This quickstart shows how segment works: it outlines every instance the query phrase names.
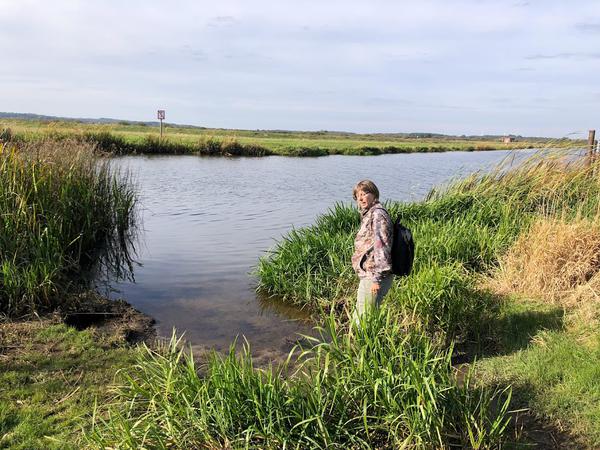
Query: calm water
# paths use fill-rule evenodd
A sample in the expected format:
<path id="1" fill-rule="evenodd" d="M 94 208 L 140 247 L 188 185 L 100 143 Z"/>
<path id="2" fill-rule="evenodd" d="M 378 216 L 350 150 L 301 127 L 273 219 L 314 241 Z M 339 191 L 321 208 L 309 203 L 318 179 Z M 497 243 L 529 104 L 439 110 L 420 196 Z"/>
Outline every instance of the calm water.
<path id="1" fill-rule="evenodd" d="M 287 351 L 298 332 L 308 332 L 309 327 L 298 320 L 303 315 L 295 310 L 275 305 L 265 306 L 256 296 L 253 289 L 255 281 L 250 274 L 259 257 L 290 229 L 310 224 L 336 202 L 350 202 L 354 183 L 365 178 L 372 179 L 379 187 L 382 199 L 413 201 L 422 199 L 432 187 L 477 170 L 487 170 L 510 155 L 507 151 L 488 152 L 456 152 L 429 154 L 384 155 L 368 157 L 334 156 L 315 158 L 266 157 L 262 158 L 206 158 L 191 156 L 135 156 L 116 159 L 114 164 L 130 171 L 139 186 L 143 229 L 138 248 L 140 266 L 135 271 L 135 283 L 121 283 L 114 286 L 120 291 L 112 296 L 122 296 L 138 309 L 157 319 L 159 334 L 170 335 L 173 326 L 197 347 L 226 349 L 237 335 L 246 335 L 257 357 L 271 358 Z"/>

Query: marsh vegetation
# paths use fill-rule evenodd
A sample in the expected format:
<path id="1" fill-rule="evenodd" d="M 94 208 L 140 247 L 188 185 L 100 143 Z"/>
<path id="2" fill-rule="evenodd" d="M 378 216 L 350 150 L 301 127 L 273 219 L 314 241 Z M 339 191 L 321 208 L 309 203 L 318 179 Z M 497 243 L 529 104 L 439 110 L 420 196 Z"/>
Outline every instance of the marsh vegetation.
<path id="1" fill-rule="evenodd" d="M 113 381 L 114 371 L 132 362 L 133 350 L 125 345 L 131 338 L 130 324 L 118 324 L 109 334 L 90 330 L 80 331 L 62 322 L 72 313 L 87 311 L 97 322 L 99 317 L 122 317 L 133 312 L 126 303 L 112 304 L 93 292 L 93 279 L 100 273 L 110 272 L 114 276 L 128 276 L 131 272 L 132 242 L 135 235 L 137 193 L 127 174 L 114 171 L 94 146 L 68 140 L 39 142 L 35 144 L 0 144 L 0 448 L 81 448 L 81 429 L 86 426 L 83 418 L 93 407 L 96 400 L 106 394 L 105 386 Z"/>
<path id="2" fill-rule="evenodd" d="M 125 175 L 111 171 L 108 161 L 97 157 L 95 147 L 71 141 L 45 141 L 32 145 L 0 144 L 0 313 L 15 316 L 53 310 L 66 303 L 68 294 L 84 288 L 91 272 L 110 271 L 125 276 L 130 269 L 132 241 L 134 230 L 136 194 L 134 188 Z"/>
<path id="3" fill-rule="evenodd" d="M 414 232 L 418 243 L 415 273 L 397 284 L 388 299 L 388 306 L 399 314 L 409 327 L 424 332 L 445 349 L 451 341 L 456 355 L 465 354 L 481 358 L 476 366 L 479 379 L 492 386 L 515 386 L 514 408 L 531 408 L 531 415 L 571 434 L 568 440 L 578 442 L 573 446 L 594 447 L 599 443 L 600 416 L 592 399 L 598 398 L 600 387 L 597 376 L 600 306 L 597 286 L 600 267 L 598 228 L 600 188 L 597 164 L 571 156 L 538 154 L 517 168 L 500 167 L 494 173 L 474 175 L 447 188 L 432 191 L 427 200 L 416 204 L 388 204 L 393 216 L 399 215 Z M 346 304 L 357 283 L 347 268 L 353 231 L 358 223 L 358 213 L 350 206 L 338 205 L 309 228 L 292 232 L 259 265 L 260 289 L 313 309 Z M 286 271 L 287 277 L 273 277 L 276 270 Z M 333 249 L 338 258 L 332 258 L 326 249 Z"/>
<path id="4" fill-rule="evenodd" d="M 338 154 L 349 155 L 372 155 L 398 153 L 495 150 L 537 148 L 550 145 L 558 147 L 573 145 L 573 140 L 554 140 L 542 138 L 530 138 L 504 144 L 498 137 L 458 137 L 430 134 L 362 134 L 322 131 L 308 132 L 265 130 L 233 130 L 167 125 L 165 136 L 161 140 L 158 130 L 145 124 L 123 123 L 98 125 L 68 121 L 32 121 L 5 119 L 0 122 L 0 130 L 4 129 L 5 140 L 9 138 L 14 141 L 33 142 L 43 139 L 75 139 L 93 144 L 103 151 L 115 154 L 193 154 L 209 156 L 261 156 L 272 155 L 295 156 L 321 156 Z"/>

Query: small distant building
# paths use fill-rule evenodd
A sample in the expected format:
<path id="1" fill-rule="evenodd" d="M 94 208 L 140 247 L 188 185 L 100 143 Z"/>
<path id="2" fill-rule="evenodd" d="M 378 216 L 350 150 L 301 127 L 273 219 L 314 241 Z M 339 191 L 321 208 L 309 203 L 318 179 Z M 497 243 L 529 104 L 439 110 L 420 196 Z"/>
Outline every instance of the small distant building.
<path id="1" fill-rule="evenodd" d="M 505 136 L 502 138 L 502 142 L 505 143 L 511 143 L 516 141 L 515 137 L 511 136 Z"/>

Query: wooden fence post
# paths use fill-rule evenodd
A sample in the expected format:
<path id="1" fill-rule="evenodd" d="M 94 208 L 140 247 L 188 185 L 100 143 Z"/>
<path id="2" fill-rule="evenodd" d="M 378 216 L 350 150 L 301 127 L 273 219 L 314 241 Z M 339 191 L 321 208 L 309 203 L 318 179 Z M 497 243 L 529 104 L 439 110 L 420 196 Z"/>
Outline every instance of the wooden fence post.
<path id="1" fill-rule="evenodd" d="M 590 164 L 592 163 L 594 159 L 595 147 L 595 130 L 589 130 L 588 141 L 588 163 Z"/>

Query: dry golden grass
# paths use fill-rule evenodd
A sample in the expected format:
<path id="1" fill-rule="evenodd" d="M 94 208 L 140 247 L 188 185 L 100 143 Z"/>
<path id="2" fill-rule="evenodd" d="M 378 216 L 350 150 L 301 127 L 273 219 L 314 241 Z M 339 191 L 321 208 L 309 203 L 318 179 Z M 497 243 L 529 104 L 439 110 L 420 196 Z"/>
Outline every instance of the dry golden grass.
<path id="1" fill-rule="evenodd" d="M 500 261 L 500 269 L 485 284 L 497 293 L 502 295 L 515 294 L 554 303 L 570 310 L 569 322 L 586 323 L 594 323 L 600 316 L 600 227 L 596 221 L 581 218 L 571 221 L 555 218 L 542 218 L 535 222 L 528 231 L 522 235 Z"/>
<path id="2" fill-rule="evenodd" d="M 5 150 L 15 150 L 17 155 L 24 159 L 44 163 L 61 170 L 69 170 L 76 166 L 78 163 L 95 164 L 95 155 L 101 154 L 96 145 L 94 144 L 75 139 L 67 139 L 60 141 L 49 139 L 44 139 L 37 142 L 26 142 L 15 145 L 7 144 Z"/>
<path id="3" fill-rule="evenodd" d="M 489 198 L 500 198 L 515 208 L 548 215 L 562 214 L 566 211 L 573 212 L 581 211 L 586 215 L 597 206 L 596 196 L 600 188 L 600 159 L 591 165 L 587 159 L 575 156 L 577 152 L 572 150 L 539 152 L 521 163 L 517 167 L 513 166 L 513 158 L 508 158 L 491 173 L 477 173 L 451 187 L 451 191 L 457 193 L 466 192 Z"/>
<path id="4" fill-rule="evenodd" d="M 600 286 L 600 227 L 587 219 L 579 219 L 569 222 L 553 218 L 543 218 L 534 223 L 528 232 L 522 235 L 501 260 L 500 267 L 492 283 L 498 293 L 518 293 L 532 297 L 540 298 L 570 306 L 584 298 L 593 298 L 597 293 Z"/>

